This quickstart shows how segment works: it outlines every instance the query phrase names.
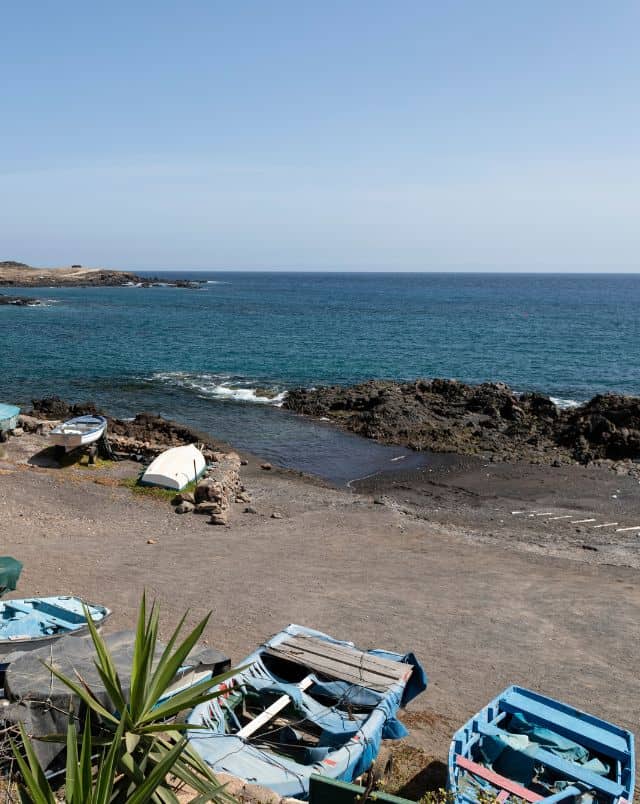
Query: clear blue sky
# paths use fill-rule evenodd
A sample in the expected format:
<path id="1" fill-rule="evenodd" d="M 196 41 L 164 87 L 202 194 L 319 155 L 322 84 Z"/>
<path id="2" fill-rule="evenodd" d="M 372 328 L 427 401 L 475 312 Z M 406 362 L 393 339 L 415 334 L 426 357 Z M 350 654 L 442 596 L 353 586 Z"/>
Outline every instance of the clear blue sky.
<path id="1" fill-rule="evenodd" d="M 45 2 L 5 3 L 0 12 L 0 256 L 42 265 L 80 263 L 128 268 L 487 270 L 640 270 L 640 4 L 635 0 L 456 1 L 296 0 L 145 2 Z"/>

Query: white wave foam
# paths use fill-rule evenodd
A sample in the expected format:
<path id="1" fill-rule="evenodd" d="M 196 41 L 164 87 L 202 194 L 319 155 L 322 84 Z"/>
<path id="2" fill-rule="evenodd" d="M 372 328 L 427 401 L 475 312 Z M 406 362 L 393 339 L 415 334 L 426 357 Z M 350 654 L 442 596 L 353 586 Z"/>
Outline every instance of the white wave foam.
<path id="1" fill-rule="evenodd" d="M 211 398 L 232 401 L 281 406 L 287 393 L 277 387 L 269 386 L 246 387 L 247 379 L 234 377 L 228 375 L 192 374 L 181 372 L 161 372 L 153 375 L 151 380 L 178 387 L 187 389 Z"/>
<path id="2" fill-rule="evenodd" d="M 584 403 L 582 402 L 571 399 L 560 398 L 551 396 L 550 399 L 558 408 L 563 409 L 567 409 L 571 408 L 578 407 Z"/>

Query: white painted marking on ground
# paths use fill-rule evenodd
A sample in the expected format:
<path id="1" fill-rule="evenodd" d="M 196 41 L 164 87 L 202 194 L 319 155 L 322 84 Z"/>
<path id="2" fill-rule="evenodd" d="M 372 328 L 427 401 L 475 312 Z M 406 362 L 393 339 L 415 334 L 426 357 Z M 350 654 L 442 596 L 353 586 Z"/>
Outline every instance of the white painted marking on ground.
<path id="1" fill-rule="evenodd" d="M 609 527 L 616 526 L 620 523 L 617 522 L 610 522 L 612 523 L 607 523 L 596 525 L 593 526 L 594 529 L 599 528 Z"/>
<path id="2" fill-rule="evenodd" d="M 544 512 L 542 513 L 536 513 L 535 516 L 548 516 L 555 512 Z"/>
<path id="3" fill-rule="evenodd" d="M 633 527 L 617 528 L 615 532 L 621 532 L 636 531 L 640 531 L 640 526 L 631 526 Z"/>
<path id="4" fill-rule="evenodd" d="M 551 517 L 549 521 L 559 520 L 564 519 L 569 519 L 574 515 L 564 515 L 560 516 L 557 516 Z"/>
<path id="5" fill-rule="evenodd" d="M 589 523 L 597 521 L 595 518 L 589 518 L 591 519 L 573 520 L 572 519 L 571 524 L 574 524 Z"/>
<path id="6" fill-rule="evenodd" d="M 527 513 L 526 511 L 512 511 L 511 514 L 513 515 L 517 515 Z"/>

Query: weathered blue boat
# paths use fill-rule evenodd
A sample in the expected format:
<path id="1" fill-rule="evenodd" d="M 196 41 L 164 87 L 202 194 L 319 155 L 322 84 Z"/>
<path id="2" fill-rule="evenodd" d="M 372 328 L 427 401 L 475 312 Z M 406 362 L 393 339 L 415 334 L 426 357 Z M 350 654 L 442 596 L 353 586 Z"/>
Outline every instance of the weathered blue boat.
<path id="1" fill-rule="evenodd" d="M 457 804 L 473 804 L 483 797 L 494 797 L 500 802 L 518 799 L 528 802 L 579 804 L 630 804 L 633 799 L 635 776 L 634 737 L 630 732 L 565 704 L 520 687 L 511 686 L 476 715 L 454 735 L 449 754 L 449 788 Z"/>
<path id="2" fill-rule="evenodd" d="M 14 405 L 0 403 L 0 441 L 6 441 L 8 436 L 18 425 L 18 419 L 20 412 L 20 408 Z"/>
<path id="3" fill-rule="evenodd" d="M 242 670 L 219 687 L 220 696 L 194 709 L 187 720 L 200 728 L 188 732 L 191 745 L 215 771 L 229 773 L 244 780 L 270 788 L 282 796 L 307 799 L 312 773 L 350 782 L 369 769 L 378 754 L 382 739 L 399 739 L 408 733 L 396 717 L 397 710 L 426 688 L 426 674 L 413 654 L 402 655 L 380 650 L 360 651 L 351 643 L 337 640 L 321 632 L 290 624 L 241 662 Z"/>
<path id="4" fill-rule="evenodd" d="M 100 605 L 85 603 L 80 598 L 67 596 L 0 600 L 0 668 L 11 660 L 12 656 L 42 647 L 68 634 L 79 635 L 88 632 L 87 622 L 83 606 L 87 605 L 91 617 L 96 626 L 100 627 L 111 613 L 109 609 Z"/>

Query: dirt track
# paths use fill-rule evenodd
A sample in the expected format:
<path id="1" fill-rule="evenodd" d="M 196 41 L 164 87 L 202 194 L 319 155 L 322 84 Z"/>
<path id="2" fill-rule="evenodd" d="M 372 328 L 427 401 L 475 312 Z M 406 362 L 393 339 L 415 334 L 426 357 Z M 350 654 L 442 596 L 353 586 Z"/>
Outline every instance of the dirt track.
<path id="1" fill-rule="evenodd" d="M 176 516 L 166 502 L 145 498 L 117 485 L 119 475 L 135 476 L 139 467 L 125 463 L 109 469 L 41 469 L 22 463 L 39 446 L 32 436 L 10 442 L 7 458 L 0 462 L 0 516 L 3 552 L 18 557 L 26 565 L 17 594 L 73 593 L 106 604 L 114 610 L 110 629 L 132 625 L 143 586 L 161 601 L 165 636 L 187 607 L 196 618 L 213 609 L 207 639 L 238 661 L 258 643 L 290 622 L 299 622 L 364 645 L 416 651 L 429 673 L 429 689 L 409 709 L 413 743 L 444 760 L 451 733 L 473 712 L 511 682 L 529 686 L 636 730 L 640 721 L 640 593 L 636 569 L 621 564 L 636 562 L 638 536 L 610 566 L 606 555 L 569 542 L 558 547 L 551 530 L 512 515 L 515 485 L 504 498 L 472 487 L 479 467 L 468 467 L 469 476 L 438 480 L 439 503 L 435 505 L 422 481 L 408 489 L 386 482 L 368 491 L 387 494 L 386 504 L 375 504 L 370 493 L 360 495 L 334 490 L 284 473 L 261 471 L 253 459 L 243 475 L 258 514 L 244 514 L 238 505 L 229 528 L 211 527 L 204 516 Z M 558 475 L 550 487 L 529 474 L 522 482 L 524 505 L 533 509 L 558 491 Z M 604 505 L 613 504 L 606 483 L 620 484 L 614 476 L 600 480 L 584 479 L 582 504 L 599 487 Z M 638 503 L 629 485 L 629 508 Z"/>

